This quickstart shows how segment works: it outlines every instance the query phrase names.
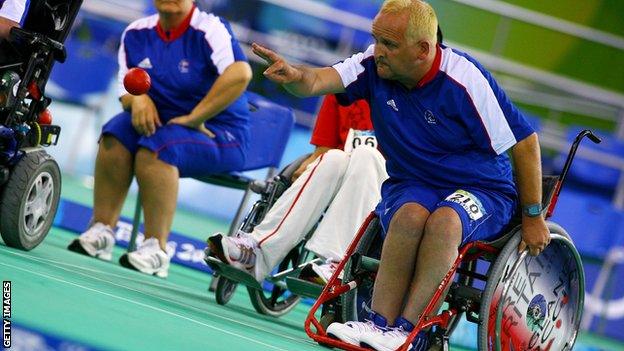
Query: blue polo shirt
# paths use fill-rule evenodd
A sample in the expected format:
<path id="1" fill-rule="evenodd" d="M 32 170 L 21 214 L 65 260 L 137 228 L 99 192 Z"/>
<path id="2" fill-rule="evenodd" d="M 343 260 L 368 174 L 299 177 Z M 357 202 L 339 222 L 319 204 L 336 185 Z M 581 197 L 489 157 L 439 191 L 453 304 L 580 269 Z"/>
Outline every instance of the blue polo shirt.
<path id="1" fill-rule="evenodd" d="M 123 86 L 123 79 L 129 68 L 138 67 L 145 69 L 151 77 L 152 86 L 148 94 L 155 104 L 163 125 L 172 118 L 187 114 L 204 98 L 217 79 L 229 65 L 237 61 L 247 60 L 232 32 L 228 22 L 214 15 L 193 8 L 182 24 L 169 32 L 164 31 L 158 22 L 158 14 L 140 19 L 129 25 L 123 34 L 118 58 L 120 68 L 118 77 L 119 97 L 128 93 Z M 208 121 L 208 123 L 248 133 L 248 108 L 246 96 L 244 94 L 216 116 Z"/>
<path id="2" fill-rule="evenodd" d="M 460 188 L 468 186 L 500 192 L 514 198 L 518 195 L 513 182 L 510 161 L 505 151 L 534 132 L 521 113 L 511 102 L 488 71 L 469 55 L 448 47 L 438 47 L 434 63 L 431 69 L 414 89 L 408 89 L 398 82 L 379 78 L 373 54 L 374 44 L 365 51 L 335 65 L 345 88 L 345 93 L 339 95 L 340 103 L 347 104 L 362 98 L 369 101 L 373 123 L 380 147 L 387 159 L 387 170 L 390 177 L 396 180 L 407 180 L 438 188 Z"/>

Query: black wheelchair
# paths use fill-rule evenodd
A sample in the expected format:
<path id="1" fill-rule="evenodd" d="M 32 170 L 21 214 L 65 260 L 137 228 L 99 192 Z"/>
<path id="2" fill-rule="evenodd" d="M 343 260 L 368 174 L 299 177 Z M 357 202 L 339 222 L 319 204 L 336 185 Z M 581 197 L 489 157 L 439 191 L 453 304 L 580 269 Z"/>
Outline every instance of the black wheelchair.
<path id="1" fill-rule="evenodd" d="M 258 313 L 275 317 L 281 316 L 293 309 L 303 296 L 318 297 L 323 286 L 297 278 L 306 265 L 319 261 L 312 253 L 305 249 L 305 245 L 310 235 L 315 231 L 313 227 L 304 240 L 291 250 L 269 277 L 262 284 L 249 274 L 224 264 L 216 258 L 211 256 L 207 247 L 205 261 L 218 275 L 216 285 L 214 289 L 217 303 L 224 305 L 229 302 L 239 284 L 246 285 L 251 303 Z M 255 203 L 239 227 L 239 231 L 247 233 L 251 232 L 255 226 L 262 222 L 266 214 L 280 196 L 291 184 L 290 179 L 301 163 L 310 156 L 305 154 L 283 169 L 274 177 L 268 181 L 256 181 L 251 184 L 251 190 L 260 195 L 260 199 Z"/>
<path id="2" fill-rule="evenodd" d="M 554 222 L 547 222 L 552 238 L 550 245 L 537 257 L 528 256 L 526 250 L 520 254 L 517 249 L 521 239 L 521 217 L 515 216 L 499 238 L 491 242 L 472 242 L 461 247 L 455 263 L 443 279 L 412 332 L 399 350 L 408 350 L 417 333 L 426 328 L 434 327 L 430 337 L 430 345 L 436 345 L 443 350 L 449 350 L 449 338 L 464 313 L 469 322 L 478 324 L 478 350 L 571 350 L 575 342 L 582 313 L 584 297 L 584 274 L 580 256 L 566 231 Z M 308 314 L 304 327 L 310 338 L 323 345 L 348 350 L 366 350 L 328 337 L 325 331 L 331 322 L 364 321 L 369 315 L 372 290 L 381 252 L 381 228 L 378 218 L 372 213 L 362 225 L 339 266 Z M 543 201 L 546 219 L 552 215 L 564 180 L 581 140 L 586 136 L 597 144 L 601 140 L 586 129 L 578 135 L 572 146 L 561 176 L 543 176 Z M 436 316 L 435 307 L 442 298 L 446 304 Z M 322 307 L 320 319 L 315 314 Z"/>
<path id="3" fill-rule="evenodd" d="M 0 233 L 6 245 L 24 250 L 31 250 L 44 240 L 53 222 L 60 197 L 61 173 L 56 162 L 42 147 L 57 144 L 61 128 L 55 125 L 39 123 L 39 115 L 45 111 L 51 101 L 45 94 L 45 87 L 55 61 L 64 62 L 66 58 L 64 44 L 83 0 L 41 0 L 31 2 L 23 28 L 12 28 L 8 40 L 0 42 Z"/>

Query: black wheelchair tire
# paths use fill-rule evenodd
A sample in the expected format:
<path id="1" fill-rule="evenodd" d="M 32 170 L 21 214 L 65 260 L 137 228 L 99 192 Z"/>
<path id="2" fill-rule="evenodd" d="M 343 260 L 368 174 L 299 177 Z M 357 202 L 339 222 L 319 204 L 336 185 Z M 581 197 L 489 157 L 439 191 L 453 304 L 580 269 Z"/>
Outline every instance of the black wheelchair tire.
<path id="1" fill-rule="evenodd" d="M 357 305 L 357 287 L 340 296 L 341 301 L 340 306 L 340 310 L 338 314 L 341 318 L 341 322 L 354 321 L 358 320 Z M 370 253 L 374 241 L 378 234 L 382 229 L 378 218 L 376 216 L 369 224 L 356 247 L 355 252 L 362 255 L 366 255 Z M 343 275 L 343 282 L 350 282 L 353 278 L 351 274 L 351 259 L 345 265 Z"/>
<path id="2" fill-rule="evenodd" d="M 216 302 L 220 305 L 224 305 L 228 303 L 233 297 L 237 287 L 238 283 L 235 282 L 222 276 L 217 276 L 212 279 L 216 279 L 217 281 L 215 292 L 215 298 Z"/>
<path id="3" fill-rule="evenodd" d="M 490 311 L 490 307 L 495 293 L 498 286 L 498 279 L 489 279 L 483 292 L 481 305 L 479 313 L 481 320 L 478 326 L 478 338 L 477 342 L 479 351 L 489 351 L 497 349 L 488 349 L 488 327 Z M 501 276 L 512 254 L 516 251 L 521 239 L 521 225 L 513 229 L 514 233 L 512 237 L 505 245 L 495 261 L 488 270 L 488 277 L 494 277 Z M 571 238 L 565 230 L 560 226 L 551 222 L 547 222 L 551 234 L 557 234 L 572 242 Z M 577 330 L 581 319 L 579 314 L 577 325 Z M 574 340 L 568 349 L 571 350 L 575 340 Z"/>
<path id="4" fill-rule="evenodd" d="M 38 246 L 46 237 L 52 225 L 59 204 L 61 189 L 61 175 L 59 167 L 54 158 L 41 149 L 33 151 L 29 149 L 21 160 L 14 166 L 7 182 L 4 186 L 0 198 L 0 233 L 6 245 L 23 250 L 28 251 Z M 45 207 L 45 212 L 37 218 L 26 213 L 28 200 L 44 195 L 44 203 L 37 204 Z M 51 187 L 50 193 L 46 195 L 45 193 L 38 194 L 41 190 L 35 185 L 35 181 L 42 181 L 42 186 Z M 34 228 L 27 228 L 28 218 L 36 222 Z"/>
<path id="5" fill-rule="evenodd" d="M 298 304 L 302 297 L 292 294 L 284 299 L 276 303 L 272 303 L 270 294 L 277 289 L 281 288 L 274 286 L 268 297 L 264 294 L 267 292 L 248 287 L 248 291 L 251 303 L 256 311 L 261 314 L 277 318 L 289 312 Z"/>

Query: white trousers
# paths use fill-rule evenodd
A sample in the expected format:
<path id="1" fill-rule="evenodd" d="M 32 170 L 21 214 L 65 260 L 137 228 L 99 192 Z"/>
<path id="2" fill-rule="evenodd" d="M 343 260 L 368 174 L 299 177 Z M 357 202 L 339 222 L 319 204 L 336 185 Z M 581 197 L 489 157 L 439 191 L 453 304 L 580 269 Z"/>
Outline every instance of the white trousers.
<path id="1" fill-rule="evenodd" d="M 255 268 L 255 275 L 258 281 L 262 281 L 306 235 L 323 215 L 322 220 L 305 246 L 321 258 L 340 261 L 364 219 L 375 207 L 380 200 L 381 185 L 388 176 L 385 170 L 385 160 L 378 150 L 370 147 L 358 147 L 350 154 L 340 150 L 330 150 L 308 166 L 303 174 L 286 190 L 269 211 L 262 222 L 250 233 L 259 244 Z"/>

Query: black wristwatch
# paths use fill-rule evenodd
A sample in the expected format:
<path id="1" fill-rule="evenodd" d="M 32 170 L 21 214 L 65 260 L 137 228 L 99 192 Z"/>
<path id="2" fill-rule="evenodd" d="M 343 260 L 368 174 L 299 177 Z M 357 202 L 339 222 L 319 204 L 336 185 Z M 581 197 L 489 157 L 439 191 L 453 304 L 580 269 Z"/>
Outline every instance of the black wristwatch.
<path id="1" fill-rule="evenodd" d="M 537 204 L 533 204 L 525 205 L 522 207 L 523 213 L 525 216 L 530 217 L 537 217 L 542 215 L 543 211 L 542 205 L 538 203 Z"/>

